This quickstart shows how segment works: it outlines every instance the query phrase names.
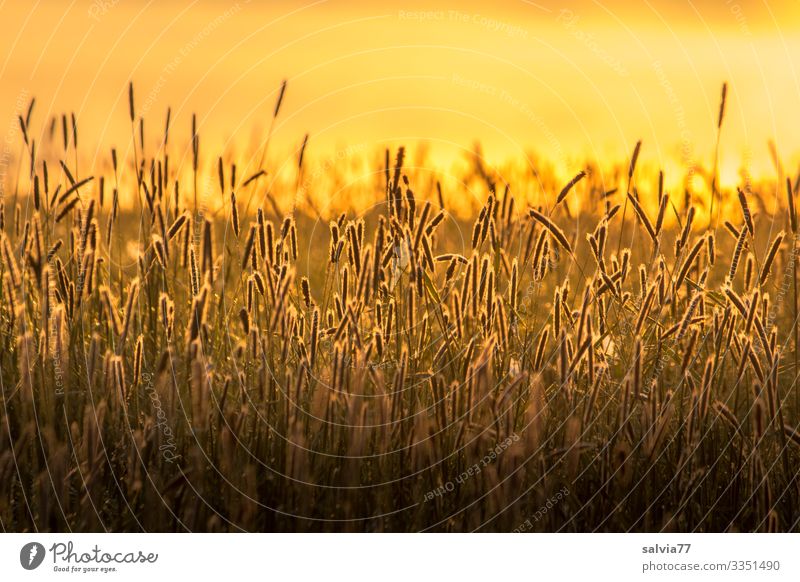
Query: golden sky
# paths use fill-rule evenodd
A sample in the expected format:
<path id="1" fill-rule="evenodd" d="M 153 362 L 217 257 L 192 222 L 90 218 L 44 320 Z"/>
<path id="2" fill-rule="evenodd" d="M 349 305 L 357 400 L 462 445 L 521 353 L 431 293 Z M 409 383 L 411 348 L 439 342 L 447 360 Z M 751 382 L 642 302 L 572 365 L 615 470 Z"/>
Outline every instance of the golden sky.
<path id="1" fill-rule="evenodd" d="M 282 78 L 290 81 L 273 142 L 277 152 L 298 146 L 307 131 L 311 136 L 308 151 L 324 157 L 348 146 L 363 151 L 422 141 L 442 164 L 479 140 L 489 160 L 520 159 L 529 151 L 549 159 L 564 172 L 575 168 L 581 159 L 623 159 L 642 138 L 644 162 L 672 167 L 679 163 L 708 162 L 713 148 L 721 84 L 730 83 L 722 147 L 722 180 L 734 181 L 740 163 L 759 176 L 773 171 L 766 143 L 772 138 L 791 172 L 797 168 L 800 128 L 800 4 L 797 0 L 603 1 L 554 2 L 543 0 L 357 2 L 348 0 L 306 2 L 97 0 L 93 1 L 0 2 L 0 131 L 8 138 L 14 131 L 17 110 L 36 95 L 35 123 L 65 111 L 76 113 L 87 153 L 107 154 L 107 148 L 129 140 L 127 83 L 134 79 L 138 114 L 144 114 L 149 135 L 161 134 L 167 105 L 172 107 L 175 141 L 187 139 L 191 113 L 197 111 L 203 143 L 225 143 L 227 151 L 263 137 Z"/>

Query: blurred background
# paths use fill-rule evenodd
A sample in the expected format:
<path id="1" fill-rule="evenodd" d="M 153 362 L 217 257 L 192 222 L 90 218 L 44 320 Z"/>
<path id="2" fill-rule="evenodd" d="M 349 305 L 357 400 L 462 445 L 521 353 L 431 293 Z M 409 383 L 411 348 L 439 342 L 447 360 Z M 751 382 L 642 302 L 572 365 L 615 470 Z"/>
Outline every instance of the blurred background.
<path id="1" fill-rule="evenodd" d="M 630 3 L 622 0 L 556 2 L 515 0 L 483 2 L 321 0 L 316 2 L 172 1 L 83 0 L 70 2 L 5 2 L 0 5 L 0 128 L 5 166 L 17 151 L 16 117 L 34 95 L 37 99 L 32 132 L 42 139 L 53 116 L 74 112 L 78 120 L 82 153 L 107 160 L 110 146 L 122 148 L 130 141 L 127 86 L 134 82 L 137 114 L 145 117 L 147 139 L 160 144 L 167 107 L 172 107 L 172 137 L 188 157 L 191 114 L 197 112 L 202 154 L 251 155 L 263 145 L 282 79 L 289 82 L 270 148 L 274 169 L 292 164 L 305 134 L 310 134 L 307 155 L 316 159 L 348 158 L 354 153 L 378 153 L 402 143 L 428 165 L 445 168 L 460 163 L 479 141 L 486 164 L 547 162 L 559 176 L 568 176 L 587 164 L 626 160 L 637 140 L 643 139 L 641 164 L 667 168 L 667 181 L 697 164 L 708 166 L 713 155 L 721 85 L 728 81 L 728 102 L 720 152 L 721 187 L 732 188 L 744 175 L 776 176 L 775 153 L 793 176 L 798 164 L 800 85 L 797 57 L 800 52 L 800 3 L 733 0 Z"/>

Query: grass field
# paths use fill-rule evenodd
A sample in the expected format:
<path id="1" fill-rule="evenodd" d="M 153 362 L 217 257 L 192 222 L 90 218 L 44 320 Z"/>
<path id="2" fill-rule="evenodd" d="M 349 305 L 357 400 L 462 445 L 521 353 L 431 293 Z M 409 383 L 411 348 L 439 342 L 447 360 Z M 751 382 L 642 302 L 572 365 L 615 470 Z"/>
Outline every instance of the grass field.
<path id="1" fill-rule="evenodd" d="M 131 156 L 91 160 L 79 155 L 75 117 L 36 121 L 34 107 L 20 115 L 20 161 L 6 179 L 3 200 L 0 335 L 0 524 L 4 531 L 798 531 L 798 475 L 800 468 L 795 200 L 800 180 L 791 174 L 720 189 L 713 160 L 701 175 L 704 189 L 666 192 L 660 174 L 637 171 L 640 143 L 624 165 L 584 171 L 535 200 L 515 194 L 523 187 L 476 163 L 480 208 L 469 220 L 447 211 L 467 195 L 404 163 L 405 149 L 387 151 L 363 212 L 329 213 L 301 195 L 305 142 L 297 155 L 296 184 L 268 190 L 269 155 L 251 153 L 265 165 L 247 176 L 234 170 L 247 164 L 202 150 L 193 121 L 187 156 L 179 156 L 168 120 L 159 149 L 148 152 L 130 88 Z M 49 125 L 43 145 L 34 142 L 32 127 Z M 210 180 L 214 201 L 201 195 Z M 724 91 L 717 128 L 724 122 Z"/>

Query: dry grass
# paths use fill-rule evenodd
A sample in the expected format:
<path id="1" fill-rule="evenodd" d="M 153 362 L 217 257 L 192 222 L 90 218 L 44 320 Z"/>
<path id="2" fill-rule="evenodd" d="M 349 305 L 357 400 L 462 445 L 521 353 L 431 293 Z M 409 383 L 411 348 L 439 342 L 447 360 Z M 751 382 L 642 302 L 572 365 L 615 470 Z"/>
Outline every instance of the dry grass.
<path id="1" fill-rule="evenodd" d="M 405 150 L 385 157 L 383 203 L 363 216 L 330 216 L 327 240 L 309 239 L 319 218 L 302 206 L 285 217 L 259 184 L 265 170 L 237 179 L 235 161 L 221 158 L 205 170 L 193 118 L 191 180 L 169 165 L 168 120 L 160 150 L 148 157 L 130 89 L 135 178 L 124 179 L 114 150 L 111 173 L 78 176 L 77 123 L 63 120 L 63 145 L 53 131 L 41 149 L 30 139 L 31 109 L 21 121 L 26 163 L 15 180 L 19 196 L 5 197 L 2 217 L 0 520 L 4 531 L 179 530 L 513 530 L 564 487 L 569 494 L 532 526 L 546 531 L 641 530 L 798 530 L 798 424 L 796 292 L 794 197 L 799 183 L 787 182 L 787 200 L 770 215 L 759 190 L 720 191 L 713 175 L 710 201 L 664 193 L 662 175 L 650 203 L 636 177 L 637 143 L 622 192 L 607 192 L 596 173 L 582 172 L 552 195 L 553 206 L 531 208 L 508 187 L 499 195 L 500 178 L 486 176 L 485 203 L 471 225 L 449 217 L 440 185 L 431 199 L 414 191 L 404 167 Z M 198 180 L 218 174 L 221 214 L 214 216 L 197 203 Z M 704 232 L 693 221 L 696 205 L 712 217 L 738 201 L 744 215 Z M 126 265 L 122 246 L 131 236 L 145 242 L 136 260 Z M 565 199 L 580 198 L 580 232 Z M 119 210 L 121 194 L 137 201 L 134 213 Z M 769 233 L 770 223 L 786 224 L 792 235 Z M 298 152 L 298 187 L 308 135 Z M 453 245 L 463 231 L 470 248 Z M 46 168 L 61 161 L 58 177 Z M 750 206 L 764 209 L 754 222 Z M 279 115 L 284 83 L 272 119 Z"/>

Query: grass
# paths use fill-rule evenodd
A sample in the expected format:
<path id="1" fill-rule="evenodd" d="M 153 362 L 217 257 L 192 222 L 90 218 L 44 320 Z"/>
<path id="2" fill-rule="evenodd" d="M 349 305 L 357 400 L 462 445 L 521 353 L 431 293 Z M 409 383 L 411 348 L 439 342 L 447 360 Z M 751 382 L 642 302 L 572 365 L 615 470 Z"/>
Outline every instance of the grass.
<path id="1" fill-rule="evenodd" d="M 671 194 L 636 177 L 639 142 L 626 168 L 609 171 L 626 179 L 621 191 L 607 191 L 598 171 L 582 171 L 534 206 L 482 166 L 484 204 L 470 222 L 452 216 L 439 183 L 431 197 L 413 191 L 414 168 L 404 169 L 405 149 L 387 156 L 372 210 L 328 216 L 300 200 L 296 210 L 284 216 L 272 192 L 264 193 L 265 167 L 237 178 L 235 161 L 216 155 L 206 169 L 193 117 L 189 178 L 169 161 L 169 120 L 159 150 L 148 157 L 131 87 L 132 166 L 112 153 L 112 173 L 96 164 L 92 175 L 78 175 L 78 122 L 62 117 L 62 144 L 54 120 L 41 148 L 31 138 L 33 104 L 20 119 L 23 140 L 14 198 L 3 198 L 0 309 L 0 421 L 0 523 L 4 531 L 476 531 L 798 531 L 798 424 L 796 300 L 796 251 L 795 182 L 778 203 L 754 186 L 728 193 L 710 172 L 710 197 Z M 199 180 L 218 181 L 220 214 L 198 203 Z M 298 152 L 296 189 L 300 188 L 308 135 Z M 141 242 L 137 256 L 127 262 L 124 248 L 130 240 Z M 694 220 L 698 209 L 709 216 L 705 231 Z M 133 211 L 120 207 L 120 197 L 136 201 Z M 725 226 L 711 225 L 714 208 Z M 279 114 L 285 83 L 273 115 Z M 266 159 L 267 143 L 255 156 Z"/>

